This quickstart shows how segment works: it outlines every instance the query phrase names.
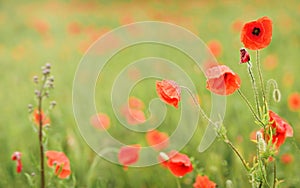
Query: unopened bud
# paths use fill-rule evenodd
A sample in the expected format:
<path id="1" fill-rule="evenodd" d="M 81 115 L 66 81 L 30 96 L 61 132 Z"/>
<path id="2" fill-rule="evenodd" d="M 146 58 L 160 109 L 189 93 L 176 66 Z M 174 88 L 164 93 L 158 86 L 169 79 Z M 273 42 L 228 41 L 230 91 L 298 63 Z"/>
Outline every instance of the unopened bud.
<path id="1" fill-rule="evenodd" d="M 40 91 L 39 90 L 35 90 L 34 92 L 37 97 L 41 96 L 40 95 Z"/>
<path id="2" fill-rule="evenodd" d="M 273 94 L 273 98 L 275 102 L 279 102 L 281 99 L 281 94 L 279 89 L 274 89 Z"/>
<path id="3" fill-rule="evenodd" d="M 240 51 L 240 63 L 246 63 L 250 61 L 250 56 L 246 49 L 245 48 L 241 48 Z"/>
<path id="4" fill-rule="evenodd" d="M 44 74 L 42 75 L 48 75 L 50 72 L 50 70 L 46 68 L 47 69 L 44 69 L 42 73 Z"/>
<path id="5" fill-rule="evenodd" d="M 37 85 L 38 81 L 38 76 L 34 76 L 33 79 L 34 83 L 36 83 Z"/>
<path id="6" fill-rule="evenodd" d="M 233 188 L 233 184 L 231 180 L 226 180 L 226 188 Z"/>
<path id="7" fill-rule="evenodd" d="M 266 150 L 266 143 L 264 139 L 263 140 L 263 136 L 261 132 L 259 130 L 257 133 L 256 131 L 256 136 L 258 148 L 260 153 L 265 152 Z"/>
<path id="8" fill-rule="evenodd" d="M 51 108 L 54 108 L 56 105 L 57 104 L 56 101 L 51 101 L 50 104 Z"/>
<path id="9" fill-rule="evenodd" d="M 47 68 L 45 69 L 51 69 L 51 64 L 50 63 L 46 63 L 45 67 Z"/>

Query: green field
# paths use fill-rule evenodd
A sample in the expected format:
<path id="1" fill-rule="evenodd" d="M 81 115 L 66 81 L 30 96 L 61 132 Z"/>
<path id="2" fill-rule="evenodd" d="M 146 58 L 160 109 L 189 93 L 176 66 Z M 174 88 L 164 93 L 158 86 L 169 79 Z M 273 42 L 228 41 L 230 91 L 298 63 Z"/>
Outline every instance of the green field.
<path id="1" fill-rule="evenodd" d="M 99 157 L 89 146 L 81 135 L 74 117 L 72 103 L 72 92 L 73 82 L 77 67 L 89 46 L 98 38 L 107 32 L 126 24 L 141 21 L 160 21 L 173 23 L 191 31 L 206 43 L 216 39 L 221 45 L 221 54 L 217 57 L 217 61 L 228 66 L 241 77 L 242 83 L 241 89 L 252 103 L 254 101 L 250 81 L 245 64 L 239 64 L 240 34 L 241 24 L 266 15 L 273 20 L 273 35 L 271 44 L 260 52 L 264 80 L 273 79 L 277 80 L 281 95 L 281 102 L 270 102 L 270 107 L 288 121 L 294 130 L 294 136 L 286 140 L 276 156 L 277 166 L 277 178 L 285 180 L 279 187 L 290 188 L 299 187 L 300 148 L 300 110 L 291 110 L 288 105 L 288 99 L 291 93 L 300 92 L 299 73 L 300 23 L 300 3 L 295 0 L 285 2 L 264 0 L 260 1 L 168 1 L 66 1 L 0 1 L 0 68 L 1 72 L 0 89 L 1 112 L 0 125 L 0 187 L 29 187 L 24 173 L 35 174 L 33 179 L 39 184 L 39 158 L 38 137 L 27 108 L 28 104 L 37 104 L 34 95 L 35 86 L 32 80 L 34 75 L 40 75 L 40 67 L 49 62 L 52 66 L 51 73 L 55 78 L 55 87 L 45 105 L 45 109 L 49 101 L 55 100 L 58 104 L 50 114 L 51 124 L 48 134 L 47 150 L 62 151 L 69 157 L 72 173 L 68 179 L 62 180 L 56 177 L 49 178 L 54 171 L 46 166 L 47 183 L 49 187 L 137 187 L 142 188 L 177 187 L 176 178 L 167 170 L 158 165 L 140 168 L 129 167 L 126 172 L 122 167 Z M 197 89 L 201 103 L 208 114 L 210 110 L 211 93 L 206 89 L 205 78 L 200 70 L 193 67 L 193 62 L 183 54 L 171 48 L 148 44 L 132 47 L 114 57 L 99 77 L 95 89 L 96 107 L 108 114 L 111 120 L 111 128 L 109 132 L 115 137 L 127 144 L 139 143 L 145 146 L 144 136 L 127 130 L 120 132 L 120 123 L 115 117 L 110 101 L 110 93 L 113 82 L 118 73 L 129 63 L 144 57 L 153 56 L 164 58 L 176 63 L 189 73 Z M 217 140 L 204 153 L 199 153 L 197 149 L 207 124 L 206 120 L 200 118 L 197 129 L 190 141 L 181 151 L 198 162 L 193 171 L 180 179 L 181 187 L 192 187 L 198 172 L 206 175 L 220 187 L 225 187 L 226 181 L 231 180 L 234 187 L 250 187 L 246 173 L 237 157 L 224 142 Z M 251 132 L 259 129 L 244 102 L 237 93 L 227 97 L 226 115 L 224 121 L 228 136 L 248 162 L 256 153 L 256 146 L 250 139 Z M 140 98 L 147 108 L 150 101 L 157 97 L 155 89 L 155 79 L 147 79 L 136 85 L 130 95 Z M 167 105 L 167 115 L 160 130 L 170 133 L 175 129 L 181 113 L 174 108 Z M 11 154 L 15 151 L 22 151 L 23 172 L 19 174 L 15 172 L 15 162 L 11 160 Z M 287 153 L 293 155 L 293 161 L 288 164 L 281 163 L 281 156 Z M 250 51 L 251 56 L 255 61 L 255 51 Z M 151 112 L 145 110 L 146 117 Z M 122 137 L 126 133 L 129 137 Z"/>

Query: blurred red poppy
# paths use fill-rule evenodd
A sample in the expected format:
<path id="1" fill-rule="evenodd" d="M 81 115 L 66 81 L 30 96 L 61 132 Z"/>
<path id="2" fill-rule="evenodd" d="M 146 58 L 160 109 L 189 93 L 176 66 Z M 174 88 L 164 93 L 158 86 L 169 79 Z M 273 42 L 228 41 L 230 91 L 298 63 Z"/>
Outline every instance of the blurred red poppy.
<path id="1" fill-rule="evenodd" d="M 90 123 L 96 128 L 101 130 L 106 129 L 108 129 L 110 126 L 110 120 L 109 116 L 103 113 L 97 113 L 99 114 L 93 115 L 90 119 Z"/>
<path id="2" fill-rule="evenodd" d="M 245 47 L 252 50 L 258 50 L 266 47 L 270 44 L 272 36 L 272 22 L 270 18 L 266 17 L 262 17 L 255 21 L 253 21 L 246 23 L 243 27 L 241 34 L 241 40 Z"/>
<path id="3" fill-rule="evenodd" d="M 161 100 L 162 100 L 166 103 L 172 105 L 176 108 L 178 108 L 178 104 L 180 100 L 180 98 L 181 90 L 179 86 L 175 81 L 171 80 L 163 80 L 161 81 L 156 81 L 156 89 L 157 93 Z"/>
<path id="4" fill-rule="evenodd" d="M 22 155 L 21 152 L 20 152 L 17 151 L 13 153 L 11 157 L 12 160 L 16 161 L 17 164 L 16 169 L 17 173 L 21 173 L 23 166 L 22 167 L 21 156 Z"/>
<path id="5" fill-rule="evenodd" d="M 224 65 L 219 65 L 207 69 L 206 71 L 207 83 L 207 89 L 216 94 L 223 95 L 229 95 L 233 93 L 238 89 L 240 88 L 240 85 L 241 81 L 238 75 L 235 73 L 228 67 Z"/>
<path id="6" fill-rule="evenodd" d="M 292 154 L 286 153 L 282 155 L 280 159 L 280 161 L 284 164 L 289 164 L 293 162 L 294 158 Z"/>
<path id="7" fill-rule="evenodd" d="M 70 22 L 67 29 L 69 34 L 71 34 L 75 35 L 80 34 L 81 30 L 81 27 L 79 23 L 75 22 L 71 22 L 71 24 Z"/>
<path id="8" fill-rule="evenodd" d="M 296 92 L 291 94 L 290 94 L 288 98 L 288 105 L 291 110 L 294 111 L 300 110 L 300 94 Z"/>
<path id="9" fill-rule="evenodd" d="M 207 45 L 210 50 L 215 57 L 219 57 L 221 55 L 222 51 L 222 47 L 221 43 L 217 40 L 212 40 L 208 42 Z"/>
<path id="10" fill-rule="evenodd" d="M 38 109 L 36 109 L 35 111 L 34 109 L 33 116 L 33 120 L 36 125 L 39 125 L 41 119 L 43 127 L 45 125 L 51 124 L 50 123 L 50 119 L 45 115 L 43 111 L 42 110 L 40 114 Z"/>
<path id="11" fill-rule="evenodd" d="M 69 177 L 69 176 L 71 173 L 70 163 L 68 158 L 63 152 L 53 151 L 47 151 L 46 154 L 47 159 L 48 157 L 48 162 L 47 162 L 49 167 L 55 167 L 55 175 L 59 175 L 57 176 L 62 179 Z"/>
<path id="12" fill-rule="evenodd" d="M 288 137 L 292 137 L 293 135 L 293 128 L 282 118 L 272 111 L 270 109 L 269 114 L 269 122 L 271 123 L 270 126 L 274 131 L 272 133 L 272 142 L 277 148 L 277 149 L 284 143 L 286 138 Z M 267 132 L 267 138 L 266 136 L 267 142 L 270 140 L 270 133 Z"/>
<path id="13" fill-rule="evenodd" d="M 137 98 L 132 96 L 132 97 L 129 98 L 129 107 L 132 109 L 143 110 L 144 108 L 144 104 L 141 100 Z"/>
<path id="14" fill-rule="evenodd" d="M 179 153 L 176 151 L 171 151 L 168 155 L 169 159 L 167 161 L 162 159 L 160 155 L 159 160 L 160 162 L 161 160 L 161 164 L 169 169 L 173 175 L 177 177 L 181 177 L 193 171 L 193 167 L 191 162 L 188 156 L 184 154 Z"/>
<path id="15" fill-rule="evenodd" d="M 195 183 L 193 185 L 194 188 L 214 188 L 216 187 L 216 183 L 213 182 L 209 180 L 210 179 L 206 176 L 197 175 Z"/>
<path id="16" fill-rule="evenodd" d="M 158 131 L 159 130 L 153 130 L 146 133 L 146 139 L 149 145 L 153 147 L 153 148 L 157 150 L 161 150 L 167 147 L 168 147 L 169 143 L 168 139 L 168 135 L 166 133 Z"/>
<path id="17" fill-rule="evenodd" d="M 240 63 L 246 63 L 250 61 L 250 56 L 246 49 L 245 48 L 241 48 L 240 51 Z"/>
<path id="18" fill-rule="evenodd" d="M 121 165 L 122 164 L 124 167 L 124 169 L 127 169 L 128 166 L 137 162 L 139 158 L 139 152 L 141 148 L 142 147 L 138 144 L 136 144 L 134 145 L 122 146 L 119 151 L 118 155 L 118 159 Z"/>
<path id="19" fill-rule="evenodd" d="M 123 110 L 122 108 L 122 113 L 125 117 L 128 124 L 131 125 L 136 125 L 144 123 L 146 119 L 145 115 L 143 111 L 129 108 L 124 108 Z"/>

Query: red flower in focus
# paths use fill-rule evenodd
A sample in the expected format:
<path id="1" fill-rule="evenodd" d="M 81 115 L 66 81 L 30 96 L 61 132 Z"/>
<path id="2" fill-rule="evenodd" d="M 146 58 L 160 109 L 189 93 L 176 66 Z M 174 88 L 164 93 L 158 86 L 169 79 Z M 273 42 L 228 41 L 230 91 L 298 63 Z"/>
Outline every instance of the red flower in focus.
<path id="1" fill-rule="evenodd" d="M 102 113 L 98 113 L 98 114 L 92 116 L 90 120 L 90 123 L 96 128 L 97 128 L 101 130 L 106 129 L 108 129 L 110 125 L 110 119 L 108 115 Z"/>
<path id="2" fill-rule="evenodd" d="M 293 157 L 294 156 L 288 153 L 286 153 L 282 155 L 281 158 L 281 162 L 284 164 L 288 164 L 292 163 L 294 159 Z"/>
<path id="3" fill-rule="evenodd" d="M 293 93 L 289 95 L 288 100 L 288 105 L 291 110 L 295 111 L 300 110 L 300 94 L 298 93 Z"/>
<path id="4" fill-rule="evenodd" d="M 157 131 L 158 130 L 153 130 L 146 133 L 146 139 L 149 145 L 153 147 L 154 149 L 159 150 L 163 149 L 167 147 L 168 147 L 169 143 L 168 139 L 168 135 L 166 133 Z"/>
<path id="5" fill-rule="evenodd" d="M 48 162 L 47 162 L 49 167 L 55 167 L 55 175 L 59 175 L 57 176 L 62 179 L 66 178 L 71 174 L 70 163 L 68 158 L 63 152 L 53 151 L 47 151 L 46 154 L 47 159 L 48 157 Z"/>
<path id="6" fill-rule="evenodd" d="M 21 154 L 22 156 L 21 152 L 16 151 L 16 152 L 13 153 L 11 157 L 12 160 L 16 161 L 17 164 L 16 169 L 17 173 L 21 173 L 22 169 Z"/>
<path id="7" fill-rule="evenodd" d="M 181 90 L 179 86 L 175 81 L 169 80 L 164 80 L 160 81 L 157 81 L 156 84 L 156 90 L 158 95 L 161 99 L 162 100 L 168 104 L 172 105 L 176 108 L 178 108 L 178 104 L 180 100 L 180 98 Z"/>
<path id="8" fill-rule="evenodd" d="M 193 185 L 194 188 L 214 188 L 216 187 L 216 183 L 213 182 L 209 180 L 210 179 L 206 176 L 204 176 L 198 175 L 196 178 L 196 180 L 194 184 Z"/>
<path id="9" fill-rule="evenodd" d="M 34 110 L 33 115 L 33 120 L 36 125 L 39 125 L 41 119 L 42 123 L 43 126 L 46 125 L 50 124 L 50 119 L 45 115 L 43 111 L 42 110 L 40 115 L 38 108 L 37 110 L 36 108 L 36 110 Z"/>
<path id="10" fill-rule="evenodd" d="M 176 151 L 171 151 L 168 155 L 169 159 L 166 161 L 160 158 L 162 157 L 160 155 L 159 160 L 162 161 L 161 164 L 169 169 L 174 176 L 181 177 L 188 173 L 192 172 L 193 168 L 192 164 L 188 156 L 184 154 L 179 153 Z"/>
<path id="11" fill-rule="evenodd" d="M 124 169 L 127 169 L 127 165 L 128 166 L 132 164 L 133 164 L 138 161 L 139 157 L 139 152 L 141 148 L 141 146 L 137 144 L 136 145 L 124 146 L 121 147 L 119 151 L 118 158 L 119 162 L 124 166 Z"/>
<path id="12" fill-rule="evenodd" d="M 238 75 L 235 73 L 228 67 L 224 65 L 219 65 L 207 69 L 206 71 L 207 83 L 207 89 L 216 94 L 223 95 L 229 95 L 233 93 L 238 89 L 239 89 L 241 81 Z"/>
<path id="13" fill-rule="evenodd" d="M 269 118 L 270 116 L 269 122 L 271 123 L 270 126 L 273 130 L 272 137 L 272 141 L 273 145 L 275 143 L 277 148 L 279 148 L 285 141 L 286 137 L 292 137 L 293 135 L 293 128 L 283 119 L 275 113 L 274 112 L 270 110 L 269 113 Z M 270 137 L 270 133 L 267 133 L 267 142 L 269 141 Z"/>
<path id="14" fill-rule="evenodd" d="M 240 63 L 246 63 L 250 61 L 250 56 L 246 49 L 245 48 L 241 48 L 240 51 Z"/>
<path id="15" fill-rule="evenodd" d="M 220 42 L 216 40 L 212 40 L 208 42 L 207 45 L 210 50 L 214 56 L 219 57 L 221 55 L 222 51 L 222 46 Z"/>
<path id="16" fill-rule="evenodd" d="M 241 40 L 245 47 L 252 50 L 258 50 L 264 48 L 270 44 L 272 36 L 272 20 L 267 17 L 262 17 L 255 21 L 253 21 L 246 23 L 243 27 L 241 34 Z"/>

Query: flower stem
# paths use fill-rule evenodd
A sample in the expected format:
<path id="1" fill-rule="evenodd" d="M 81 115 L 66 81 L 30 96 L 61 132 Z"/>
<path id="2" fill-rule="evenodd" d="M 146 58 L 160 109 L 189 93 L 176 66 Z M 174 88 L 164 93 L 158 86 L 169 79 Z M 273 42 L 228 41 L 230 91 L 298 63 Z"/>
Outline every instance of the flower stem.
<path id="1" fill-rule="evenodd" d="M 268 109 L 268 107 L 266 99 L 264 84 L 263 79 L 261 67 L 259 60 L 259 52 L 260 51 L 256 50 L 256 61 L 258 73 L 260 82 L 262 95 L 263 101 L 263 103 L 265 107 L 264 112 L 267 113 Z"/>
<path id="2" fill-rule="evenodd" d="M 250 62 L 248 62 L 248 72 L 250 76 L 251 80 L 252 86 L 254 93 L 256 105 L 258 116 L 261 117 L 260 114 L 261 116 L 260 112 L 260 109 L 259 96 L 256 84 L 254 75 L 252 71 L 252 66 Z"/>
<path id="3" fill-rule="evenodd" d="M 249 173 L 250 169 L 250 168 L 247 163 L 239 152 L 237 148 L 226 138 L 225 137 L 224 142 L 230 146 L 233 151 L 234 151 L 241 161 L 245 168 Z"/>
<path id="4" fill-rule="evenodd" d="M 180 183 L 179 178 L 176 178 L 176 180 L 177 188 L 181 188 L 181 184 Z"/>
<path id="5" fill-rule="evenodd" d="M 246 103 L 253 115 L 258 122 L 262 124 L 263 128 L 264 127 L 264 123 L 263 123 L 255 112 L 251 104 L 244 94 L 242 92 L 239 88 L 238 91 L 239 94 Z"/>
<path id="6" fill-rule="evenodd" d="M 45 178 L 44 161 L 44 153 L 43 136 L 43 123 L 42 108 L 43 90 L 46 82 L 47 76 L 44 76 L 44 78 L 43 82 L 41 86 L 40 93 L 38 97 L 38 104 L 39 122 L 39 129 L 38 136 L 39 140 L 40 158 L 40 174 L 41 182 L 40 186 L 41 188 L 45 188 Z"/>
<path id="7" fill-rule="evenodd" d="M 192 98 L 194 102 L 198 108 L 202 116 L 213 125 L 217 128 L 218 128 L 218 125 L 209 118 L 203 110 L 200 105 L 198 101 L 194 96 L 190 89 L 188 87 L 184 86 L 179 86 L 184 89 L 189 93 Z"/>
<path id="8" fill-rule="evenodd" d="M 277 177 L 276 168 L 276 160 L 274 160 L 274 164 L 273 171 L 274 175 L 273 182 L 273 188 L 276 188 L 276 175 Z"/>

